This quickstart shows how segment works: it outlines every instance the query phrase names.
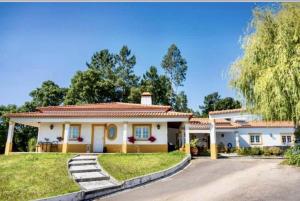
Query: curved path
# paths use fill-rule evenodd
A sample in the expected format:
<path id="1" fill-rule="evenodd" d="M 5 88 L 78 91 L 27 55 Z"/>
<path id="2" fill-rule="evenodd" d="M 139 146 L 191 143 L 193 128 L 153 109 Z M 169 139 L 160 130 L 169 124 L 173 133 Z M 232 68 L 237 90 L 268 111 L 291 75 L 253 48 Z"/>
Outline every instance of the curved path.
<path id="1" fill-rule="evenodd" d="M 121 200 L 140 201 L 200 201 L 228 200 L 232 201 L 245 200 L 300 200 L 299 187 L 300 189 L 300 168 L 297 168 L 280 165 L 281 160 L 275 159 L 227 159 L 211 160 L 207 158 L 194 159 L 187 168 L 173 176 L 149 184 L 144 186 L 115 194 L 98 200 L 117 201 Z"/>

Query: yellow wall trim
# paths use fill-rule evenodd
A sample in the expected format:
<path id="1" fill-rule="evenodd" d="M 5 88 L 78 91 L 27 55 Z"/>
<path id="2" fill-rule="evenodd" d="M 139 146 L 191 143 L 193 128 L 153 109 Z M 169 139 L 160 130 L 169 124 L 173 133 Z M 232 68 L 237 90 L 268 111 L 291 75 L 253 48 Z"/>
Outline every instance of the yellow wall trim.
<path id="1" fill-rule="evenodd" d="M 152 144 L 147 145 L 133 144 L 127 144 L 127 153 L 145 153 L 162 152 L 168 152 L 168 145 L 166 144 Z"/>
<path id="2" fill-rule="evenodd" d="M 87 152 L 87 148 L 88 144 L 68 144 L 67 149 L 68 154 L 69 152 L 74 153 L 85 153 Z"/>
<path id="3" fill-rule="evenodd" d="M 10 152 L 12 152 L 12 143 L 6 143 L 5 150 L 5 155 L 9 155 Z"/>
<path id="4" fill-rule="evenodd" d="M 108 153 L 121 153 L 122 151 L 122 145 L 120 144 L 106 144 L 105 146 L 106 148 Z"/>
<path id="5" fill-rule="evenodd" d="M 211 159 L 217 159 L 217 144 L 210 144 Z"/>
<path id="6" fill-rule="evenodd" d="M 190 154 L 190 144 L 185 144 L 185 152 L 188 154 Z"/>
<path id="7" fill-rule="evenodd" d="M 67 153 L 68 145 L 69 144 L 63 143 L 62 146 L 62 153 Z"/>

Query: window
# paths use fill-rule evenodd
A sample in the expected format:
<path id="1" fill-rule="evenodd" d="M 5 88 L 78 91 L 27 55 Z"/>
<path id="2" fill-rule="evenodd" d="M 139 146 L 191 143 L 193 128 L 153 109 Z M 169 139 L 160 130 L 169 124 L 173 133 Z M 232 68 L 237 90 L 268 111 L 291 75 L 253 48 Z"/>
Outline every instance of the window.
<path id="1" fill-rule="evenodd" d="M 72 125 L 70 126 L 69 139 L 72 140 L 77 140 L 77 139 L 80 135 L 81 127 L 80 125 Z"/>
<path id="2" fill-rule="evenodd" d="M 261 135 L 259 134 L 250 134 L 250 143 L 253 144 L 261 144 Z"/>
<path id="3" fill-rule="evenodd" d="M 283 143 L 281 144 L 288 145 L 292 143 L 292 135 L 290 134 L 282 134 L 281 136 L 282 142 Z"/>
<path id="4" fill-rule="evenodd" d="M 108 139 L 113 140 L 117 137 L 117 129 L 116 125 L 112 124 L 108 126 L 108 130 L 107 137 Z"/>
<path id="5" fill-rule="evenodd" d="M 134 137 L 138 140 L 148 140 L 149 136 L 150 138 L 151 129 L 151 125 L 134 125 L 133 128 Z"/>

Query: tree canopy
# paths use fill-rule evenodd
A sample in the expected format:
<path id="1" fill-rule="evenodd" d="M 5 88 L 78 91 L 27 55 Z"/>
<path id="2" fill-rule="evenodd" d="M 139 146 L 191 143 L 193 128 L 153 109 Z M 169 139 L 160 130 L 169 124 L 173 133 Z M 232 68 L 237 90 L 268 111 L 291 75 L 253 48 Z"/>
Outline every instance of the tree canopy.
<path id="1" fill-rule="evenodd" d="M 56 106 L 61 104 L 62 102 L 63 104 L 64 97 L 67 91 L 67 89 L 65 88 L 61 88 L 56 84 L 52 81 L 48 80 L 48 81 L 43 82 L 41 87 L 34 90 L 30 92 L 30 96 L 32 97 L 32 101 L 35 106 Z"/>
<path id="2" fill-rule="evenodd" d="M 161 65 L 163 69 L 164 69 L 166 73 L 170 78 L 171 81 L 174 85 L 176 89 L 178 86 L 182 86 L 184 81 L 185 81 L 186 77 L 187 67 L 188 69 L 186 60 L 182 57 L 181 53 L 177 46 L 174 44 L 172 44 L 169 48 L 166 55 L 164 57 Z"/>
<path id="3" fill-rule="evenodd" d="M 218 93 L 219 92 L 214 92 L 204 97 L 204 102 L 202 106 L 200 106 L 201 114 L 202 117 L 208 117 L 209 112 L 212 111 L 220 110 L 233 109 L 241 108 L 241 104 L 238 100 L 234 100 L 232 97 L 228 97 L 222 98 L 221 97 Z"/>
<path id="4" fill-rule="evenodd" d="M 299 123 L 300 111 L 300 19 L 300 4 L 296 3 L 285 3 L 280 5 L 279 9 L 275 7 L 260 8 L 256 8 L 253 14 L 253 18 L 249 27 L 249 31 L 245 34 L 242 45 L 243 51 L 243 55 L 235 61 L 230 70 L 231 80 L 231 85 L 244 97 L 247 108 L 256 113 L 262 114 L 266 119 L 273 120 L 277 119 L 282 120 L 292 120 L 296 123 Z"/>

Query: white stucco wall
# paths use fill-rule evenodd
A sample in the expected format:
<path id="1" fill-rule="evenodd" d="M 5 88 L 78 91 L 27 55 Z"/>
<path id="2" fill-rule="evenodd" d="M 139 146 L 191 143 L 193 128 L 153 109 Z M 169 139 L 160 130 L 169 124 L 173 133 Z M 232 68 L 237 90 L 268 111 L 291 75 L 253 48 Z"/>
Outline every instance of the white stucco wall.
<path id="1" fill-rule="evenodd" d="M 295 131 L 294 130 L 293 128 L 245 128 L 241 129 L 238 129 L 240 136 L 240 146 L 242 147 L 257 146 L 255 145 L 251 145 L 250 142 L 250 133 L 256 133 L 261 134 L 262 146 L 283 146 L 283 144 L 281 142 L 281 138 L 282 134 L 291 134 Z"/>
<path id="2" fill-rule="evenodd" d="M 45 141 L 45 138 L 49 138 L 49 141 L 57 141 L 57 137 L 58 137 L 62 136 L 63 130 L 63 124 L 57 123 L 53 123 L 53 129 L 51 131 L 50 126 L 52 123 L 40 123 L 39 128 L 38 137 L 38 141 Z M 167 144 L 168 140 L 168 131 L 167 124 L 168 123 L 165 122 L 161 123 L 152 123 L 151 126 L 152 135 L 156 138 L 156 141 L 152 142 L 148 141 L 136 141 L 136 144 Z M 68 141 L 69 144 L 91 144 L 92 123 L 82 123 L 81 126 L 81 137 L 84 139 L 83 142 L 73 141 Z M 124 123 L 114 123 L 117 127 L 117 135 L 116 139 L 112 140 L 106 138 L 105 144 L 122 144 L 123 124 Z M 132 136 L 133 131 L 132 129 L 133 123 L 129 123 L 128 126 L 128 136 Z M 160 129 L 156 129 L 158 124 L 160 125 Z M 150 124 L 148 123 L 140 123 L 140 122 L 137 124 Z M 126 142 L 129 143 L 131 142 Z"/>
<path id="3" fill-rule="evenodd" d="M 231 143 L 233 147 L 236 147 L 235 134 L 232 132 L 220 132 L 222 133 L 217 132 L 216 136 L 217 134 L 217 136 L 216 140 L 217 144 L 223 143 L 226 148 L 229 142 L 230 143 Z M 223 138 L 222 135 L 222 134 L 224 134 Z"/>
<path id="4" fill-rule="evenodd" d="M 53 123 L 53 128 L 51 131 L 50 127 L 51 123 L 43 123 L 39 125 L 38 134 L 38 142 L 41 141 L 45 142 L 45 138 L 48 138 L 50 142 L 55 141 L 57 141 L 57 137 L 62 137 L 62 134 L 63 124 Z"/>

